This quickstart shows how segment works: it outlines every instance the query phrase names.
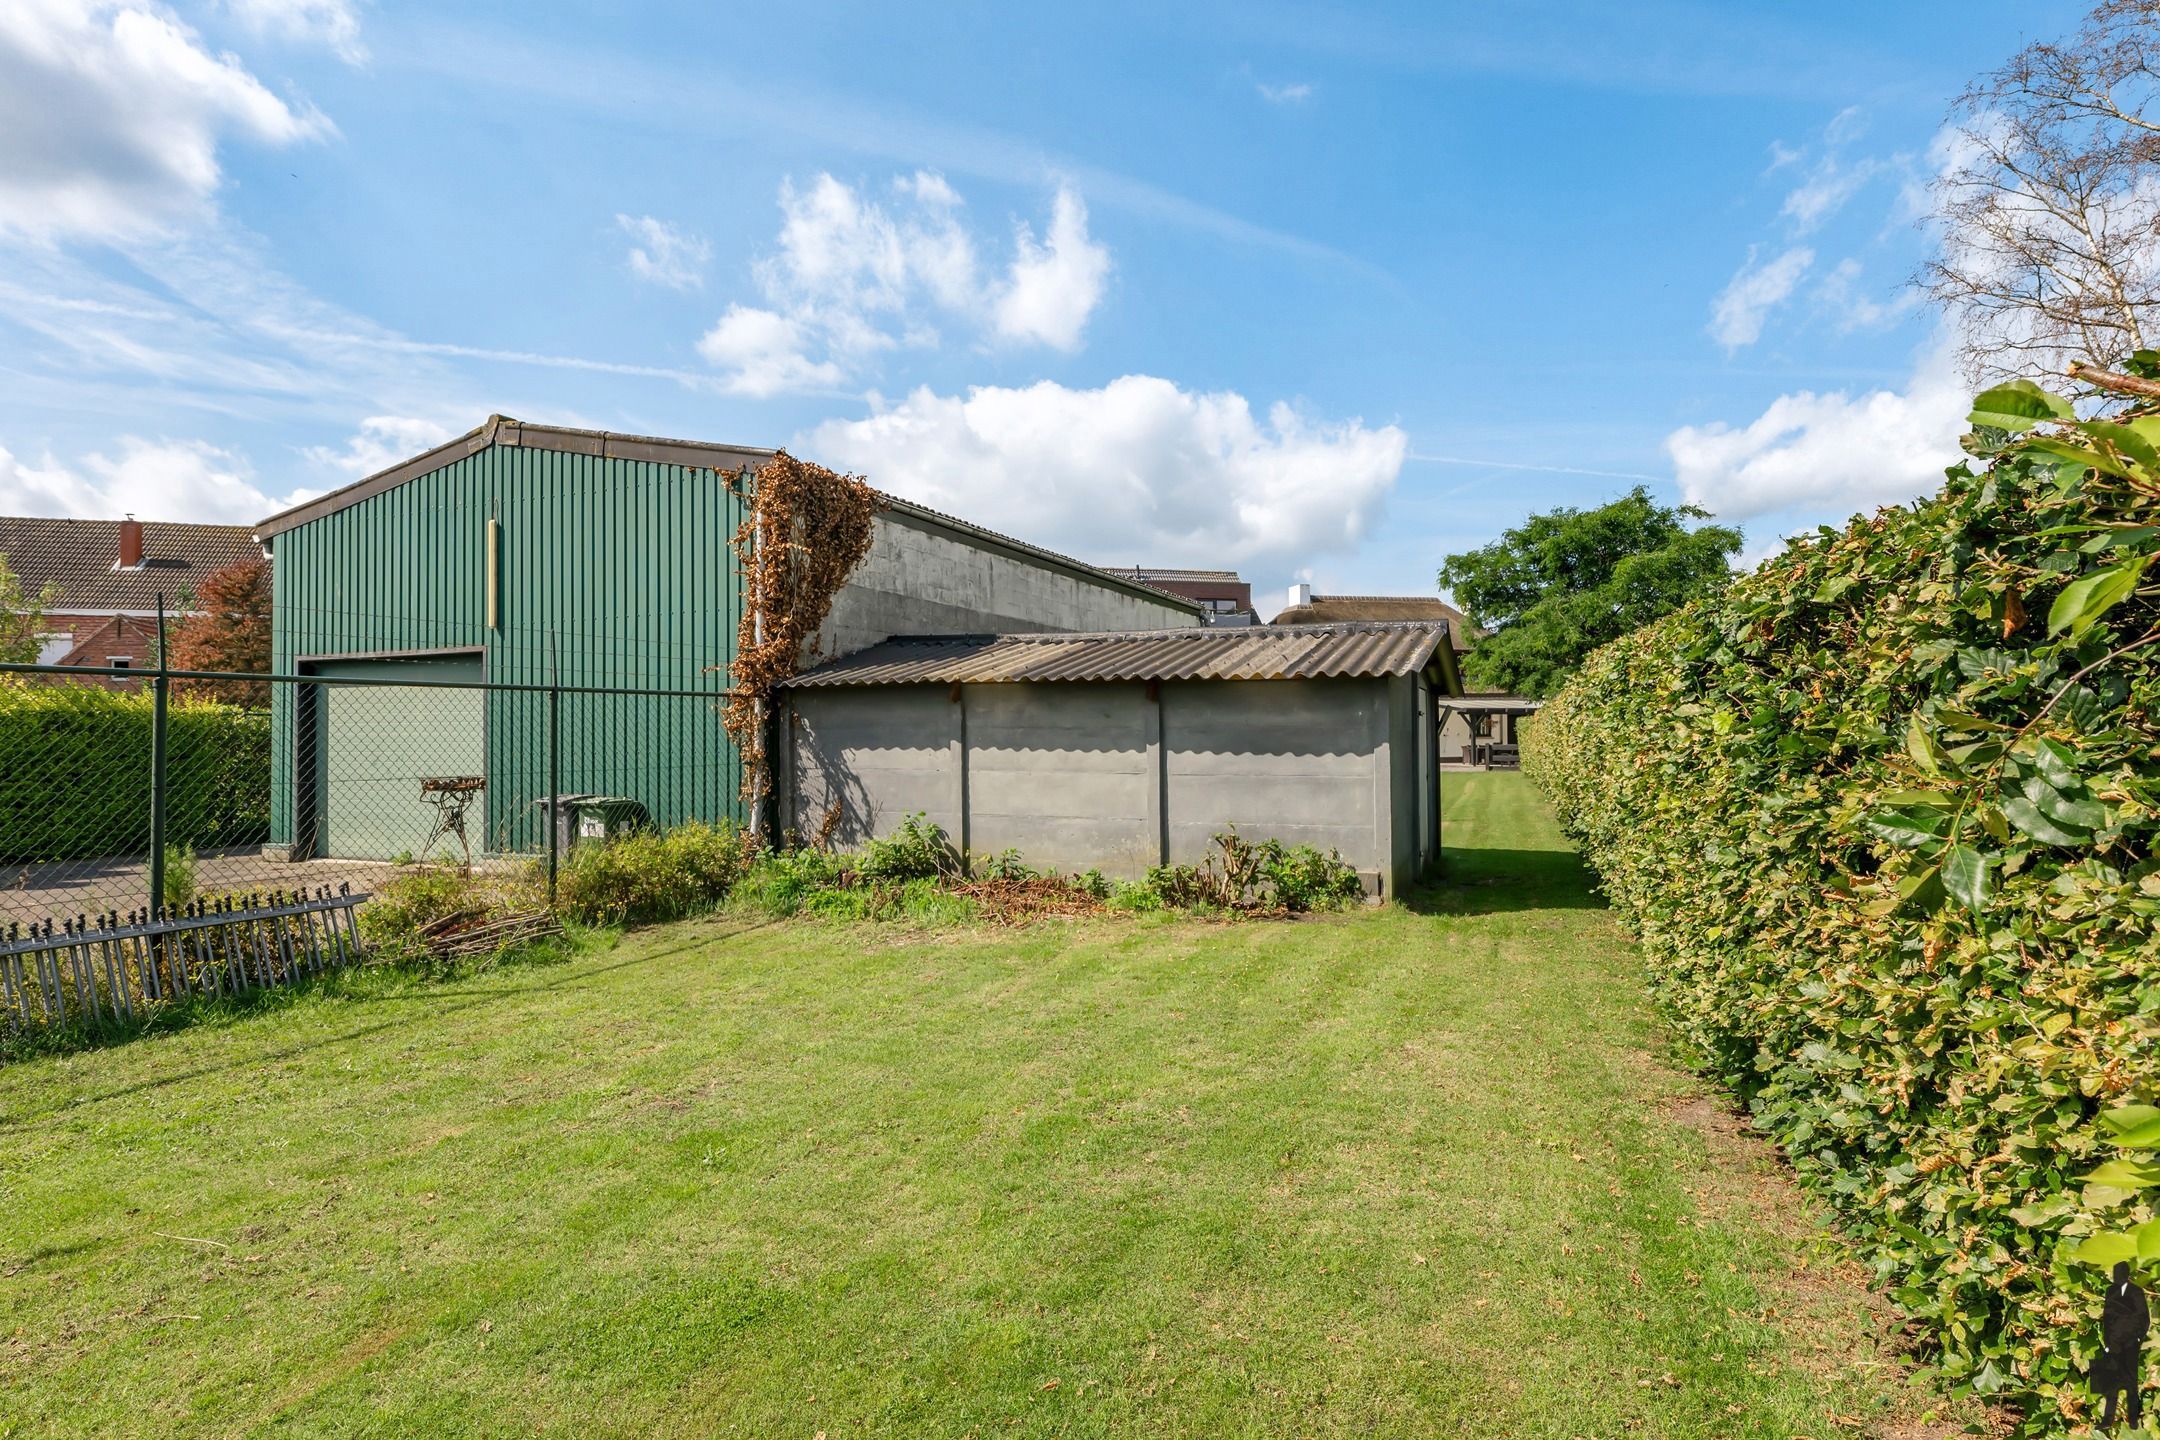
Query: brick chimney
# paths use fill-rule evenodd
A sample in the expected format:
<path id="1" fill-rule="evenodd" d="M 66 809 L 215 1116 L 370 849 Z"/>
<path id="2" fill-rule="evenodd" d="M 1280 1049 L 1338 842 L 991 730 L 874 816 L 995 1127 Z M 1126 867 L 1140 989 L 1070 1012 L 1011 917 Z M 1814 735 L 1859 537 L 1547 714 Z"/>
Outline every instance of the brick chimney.
<path id="1" fill-rule="evenodd" d="M 120 521 L 118 543 L 118 567 L 127 569 L 139 568 L 143 562 L 143 535 L 141 523 L 131 515 Z"/>

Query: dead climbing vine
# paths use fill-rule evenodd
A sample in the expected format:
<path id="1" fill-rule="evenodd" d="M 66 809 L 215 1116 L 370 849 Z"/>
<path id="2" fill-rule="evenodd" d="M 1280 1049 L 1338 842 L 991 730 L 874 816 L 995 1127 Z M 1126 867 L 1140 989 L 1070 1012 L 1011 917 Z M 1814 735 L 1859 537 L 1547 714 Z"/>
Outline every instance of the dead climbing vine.
<path id="1" fill-rule="evenodd" d="M 752 803 L 766 790 L 769 772 L 763 722 L 772 689 L 796 673 L 829 614 L 836 594 L 871 548 L 873 518 L 883 502 L 862 478 L 833 472 L 780 451 L 760 466 L 755 477 L 756 497 L 750 514 L 731 540 L 744 583 L 744 606 L 722 722 L 743 759 L 742 796 Z"/>

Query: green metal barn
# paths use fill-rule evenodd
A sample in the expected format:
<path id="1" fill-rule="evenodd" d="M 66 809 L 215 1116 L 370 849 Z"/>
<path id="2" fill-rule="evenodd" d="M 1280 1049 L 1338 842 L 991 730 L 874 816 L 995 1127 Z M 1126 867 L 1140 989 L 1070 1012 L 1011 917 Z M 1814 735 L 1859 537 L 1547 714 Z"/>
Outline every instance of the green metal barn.
<path id="1" fill-rule="evenodd" d="M 535 425 L 498 416 L 458 439 L 261 523 L 256 534 L 273 556 L 275 672 L 356 681 L 414 680 L 695 693 L 688 696 L 566 693 L 561 701 L 560 791 L 632 798 L 659 823 L 740 816 L 740 762 L 718 716 L 744 600 L 729 541 L 754 504 L 755 472 L 771 450 Z M 485 782 L 467 822 L 475 851 L 528 853 L 544 846 L 548 764 L 546 696 L 532 692 L 418 687 L 274 685 L 273 845 L 294 857 L 390 858 L 419 850 L 434 812 L 421 796 L 422 781 L 469 776 Z M 1194 602 L 888 496 L 869 556 L 836 601 L 821 650 L 838 655 L 893 635 L 1162 628 L 1200 623 Z"/>

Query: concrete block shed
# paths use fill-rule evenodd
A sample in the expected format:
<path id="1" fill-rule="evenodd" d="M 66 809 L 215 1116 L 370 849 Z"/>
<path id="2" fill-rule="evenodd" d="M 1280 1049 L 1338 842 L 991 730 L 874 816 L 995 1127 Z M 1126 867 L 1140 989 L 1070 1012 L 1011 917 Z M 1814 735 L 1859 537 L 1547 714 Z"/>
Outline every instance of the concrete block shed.
<path id="1" fill-rule="evenodd" d="M 1198 862 L 1220 830 L 1337 850 L 1377 891 L 1391 894 L 1419 878 L 1439 855 L 1438 737 L 1440 707 L 1462 690 L 1445 624 L 1339 624 L 1083 634 L 897 638 L 798 675 L 784 687 L 776 716 L 780 824 L 805 835 L 819 832 L 831 815 L 839 845 L 887 834 L 919 810 L 976 858 L 1014 849 L 1031 865 L 1135 878 L 1156 864 Z"/>
<path id="2" fill-rule="evenodd" d="M 740 760 L 718 717 L 746 598 L 730 540 L 757 504 L 757 474 L 772 450 L 528 424 L 497 415 L 468 434 L 263 522 L 254 531 L 272 557 L 274 671 L 358 680 L 421 680 L 702 692 L 699 696 L 576 695 L 562 703 L 562 790 L 628 796 L 659 821 L 742 819 Z M 542 844 L 548 768 L 544 711 L 531 695 L 497 690 L 273 687 L 272 842 L 297 857 L 386 858 L 418 844 L 429 828 L 420 777 L 485 777 L 474 841 L 487 851 L 528 852 Z M 1199 627 L 1197 603 L 886 495 L 869 554 L 837 596 L 815 653 L 840 656 L 893 634 Z"/>

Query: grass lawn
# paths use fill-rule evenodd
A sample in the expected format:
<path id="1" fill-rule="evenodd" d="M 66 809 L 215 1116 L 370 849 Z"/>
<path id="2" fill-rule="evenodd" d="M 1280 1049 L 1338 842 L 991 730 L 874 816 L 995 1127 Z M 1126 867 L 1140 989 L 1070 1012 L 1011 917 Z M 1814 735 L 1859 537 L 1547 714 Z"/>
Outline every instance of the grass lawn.
<path id="1" fill-rule="evenodd" d="M 1520 776 L 1450 777 L 1447 882 L 1408 905 L 1303 923 L 1088 922 L 998 933 L 715 920 L 650 930 L 574 960 L 439 983 L 367 974 L 230 1021 L 0 1070 L 0 1435 L 1146 1435 L 1661 1436 L 1916 1434 L 1925 1399 L 1873 1345 L 1885 1321 L 1843 1271 L 1771 1161 L 1663 1063 L 1626 944 Z"/>

